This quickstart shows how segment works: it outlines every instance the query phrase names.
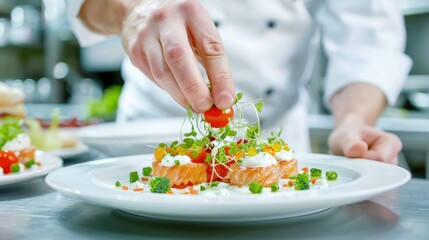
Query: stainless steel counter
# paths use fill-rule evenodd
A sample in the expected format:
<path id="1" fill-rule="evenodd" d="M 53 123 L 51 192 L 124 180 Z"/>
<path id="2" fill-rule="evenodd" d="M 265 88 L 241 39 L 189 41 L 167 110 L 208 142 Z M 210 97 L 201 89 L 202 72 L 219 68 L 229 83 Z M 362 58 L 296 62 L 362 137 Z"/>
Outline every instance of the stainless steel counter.
<path id="1" fill-rule="evenodd" d="M 347 206 L 329 209 L 323 212 L 307 216 L 271 221 L 229 224 L 167 221 L 138 217 L 117 210 L 97 206 L 67 197 L 50 189 L 45 183 L 43 177 L 8 189 L 0 189 L 0 239 L 152 239 L 283 239 L 287 238 L 320 239 L 426 239 L 429 235 L 429 181 L 414 179 L 398 189 L 387 193 L 370 200 Z M 89 156 L 66 160 L 64 165 L 70 165 L 90 159 L 101 158 L 100 154 L 91 152 Z"/>

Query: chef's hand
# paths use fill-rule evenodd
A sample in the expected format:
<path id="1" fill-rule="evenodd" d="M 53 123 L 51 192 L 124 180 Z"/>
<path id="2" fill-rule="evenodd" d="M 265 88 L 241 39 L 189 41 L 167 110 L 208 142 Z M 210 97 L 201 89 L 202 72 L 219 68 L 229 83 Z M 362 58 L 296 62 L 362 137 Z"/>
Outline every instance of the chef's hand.
<path id="1" fill-rule="evenodd" d="M 209 13 L 203 5 L 197 0 L 184 0 L 180 1 L 164 0 L 146 0 L 132 8 L 125 17 L 122 27 L 122 41 L 125 49 L 134 65 L 138 68 L 151 80 L 170 94 L 177 102 L 186 108 L 188 101 L 195 112 L 203 112 L 209 109 L 213 104 L 222 109 L 229 108 L 235 101 L 235 91 L 227 58 L 225 54 L 224 47 L 220 36 Z M 198 67 L 197 59 L 206 70 L 211 86 L 211 91 L 206 84 Z"/>
<path id="2" fill-rule="evenodd" d="M 329 146 L 331 153 L 353 158 L 365 158 L 395 164 L 399 163 L 397 156 L 402 148 L 402 144 L 399 138 L 395 135 L 378 129 L 374 126 L 377 119 L 386 105 L 386 101 L 383 92 L 373 85 L 365 83 L 356 83 L 347 86 L 334 95 L 331 101 L 332 110 L 335 120 L 335 127 L 328 140 Z"/>
<path id="3" fill-rule="evenodd" d="M 344 124 L 334 129 L 329 138 L 330 151 L 334 154 L 341 155 L 352 158 L 363 158 L 375 160 L 398 165 L 398 154 L 402 148 L 402 144 L 399 138 L 395 135 L 378 129 L 372 126 L 360 126 Z"/>

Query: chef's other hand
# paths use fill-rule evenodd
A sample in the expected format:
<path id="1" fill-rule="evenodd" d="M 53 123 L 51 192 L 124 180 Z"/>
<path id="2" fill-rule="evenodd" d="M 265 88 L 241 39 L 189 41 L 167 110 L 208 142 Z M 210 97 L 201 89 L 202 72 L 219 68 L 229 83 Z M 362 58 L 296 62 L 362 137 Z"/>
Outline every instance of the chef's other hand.
<path id="1" fill-rule="evenodd" d="M 331 153 L 338 155 L 341 155 L 352 158 L 364 158 L 398 165 L 398 154 L 402 148 L 401 140 L 395 135 L 378 129 L 372 126 L 366 126 L 364 125 L 360 126 L 344 124 L 343 125 L 336 127 L 331 134 L 328 141 Z"/>
<path id="2" fill-rule="evenodd" d="M 231 74 L 221 38 L 208 11 L 198 0 L 146 0 L 133 7 L 126 15 L 122 27 L 122 41 L 125 49 L 134 65 L 138 67 L 141 71 L 155 83 L 166 91 L 180 104 L 185 107 L 190 103 L 192 109 L 196 112 L 203 112 L 207 110 L 214 104 L 219 108 L 224 109 L 230 107 L 235 101 L 235 92 Z M 211 91 L 207 86 L 198 67 L 197 59 L 206 70 L 211 86 Z"/>

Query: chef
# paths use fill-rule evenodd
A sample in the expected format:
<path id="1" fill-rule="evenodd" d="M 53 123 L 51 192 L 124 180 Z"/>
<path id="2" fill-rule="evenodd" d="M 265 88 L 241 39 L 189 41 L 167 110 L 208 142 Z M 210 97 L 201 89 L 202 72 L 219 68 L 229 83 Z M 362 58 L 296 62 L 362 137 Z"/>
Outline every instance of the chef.
<path id="1" fill-rule="evenodd" d="M 214 104 L 221 109 L 229 108 L 235 100 L 236 92 L 243 92 L 246 100 L 264 99 L 265 104 L 261 119 L 264 128 L 269 132 L 283 126 L 283 137 L 299 152 L 309 152 L 309 137 L 306 117 L 309 101 L 306 86 L 311 74 L 318 46 L 322 46 L 328 60 L 324 90 L 324 102 L 332 112 L 335 120 L 335 128 L 329 138 L 329 146 L 332 153 L 353 157 L 362 157 L 397 164 L 397 155 L 402 146 L 398 137 L 374 127 L 377 119 L 386 105 L 394 103 L 410 69 L 411 61 L 403 52 L 405 40 L 403 17 L 397 1 L 387 0 L 230 0 L 84 0 L 69 0 L 68 13 L 72 27 L 81 45 L 86 46 L 96 43 L 114 35 L 120 35 L 127 57 L 124 61 L 122 68 L 125 84 L 121 98 L 118 117 L 118 121 L 154 117 L 183 116 L 188 102 L 195 112 L 204 112 Z M 206 86 L 209 81 L 211 90 Z"/>

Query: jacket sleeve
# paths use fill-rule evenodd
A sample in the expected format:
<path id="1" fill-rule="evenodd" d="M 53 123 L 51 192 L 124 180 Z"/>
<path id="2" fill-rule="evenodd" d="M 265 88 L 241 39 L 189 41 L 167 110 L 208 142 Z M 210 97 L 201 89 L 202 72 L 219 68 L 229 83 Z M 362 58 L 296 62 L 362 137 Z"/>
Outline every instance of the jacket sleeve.
<path id="1" fill-rule="evenodd" d="M 78 17 L 77 17 L 84 0 L 67 0 L 67 15 L 70 26 L 79 43 L 81 47 L 85 47 L 101 42 L 112 36 L 107 36 L 93 32 L 86 27 Z"/>
<path id="2" fill-rule="evenodd" d="M 329 101 L 335 93 L 347 85 L 358 82 L 363 82 L 375 85 L 383 92 L 389 104 L 394 104 L 406 79 L 412 64 L 410 58 L 404 54 L 405 40 L 405 32 L 404 21 L 398 1 L 386 0 L 326 0 L 317 12 L 316 19 L 322 28 L 322 44 L 328 60 L 324 91 L 324 103 L 329 107 Z"/>

